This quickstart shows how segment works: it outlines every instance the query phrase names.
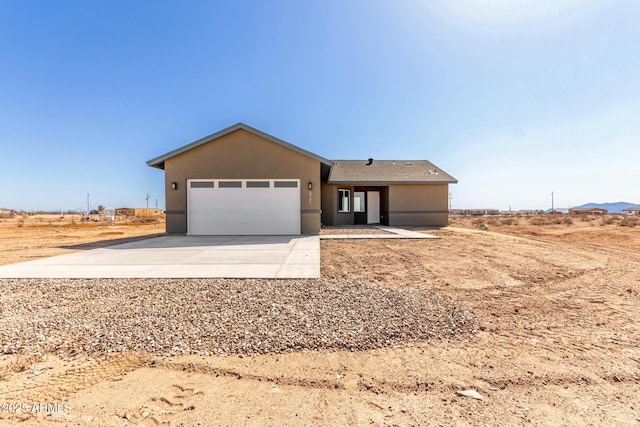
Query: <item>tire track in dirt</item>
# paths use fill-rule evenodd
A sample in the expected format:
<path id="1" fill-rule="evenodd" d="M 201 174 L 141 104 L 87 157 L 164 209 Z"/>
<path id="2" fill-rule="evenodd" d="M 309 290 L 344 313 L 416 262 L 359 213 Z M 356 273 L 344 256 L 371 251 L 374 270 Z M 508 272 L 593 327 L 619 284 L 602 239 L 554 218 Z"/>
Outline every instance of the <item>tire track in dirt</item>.
<path id="1" fill-rule="evenodd" d="M 246 373 L 242 373 L 236 370 L 198 364 L 194 363 L 172 362 L 161 360 L 151 362 L 151 366 L 175 371 L 199 373 L 221 377 L 230 376 L 238 379 L 262 381 L 280 385 L 286 385 L 318 389 L 345 389 L 344 382 L 324 379 L 302 378 L 294 378 L 296 377 L 262 375 Z"/>
<path id="2" fill-rule="evenodd" d="M 507 340 L 514 348 L 535 338 L 537 348 L 546 350 L 552 353 L 561 353 L 582 354 L 582 357 L 596 357 L 598 352 L 638 347 L 638 342 L 629 334 L 621 334 L 633 324 L 633 314 L 629 312 L 630 305 L 623 306 L 602 295 L 600 290 L 595 290 L 590 287 L 581 287 L 574 281 L 569 281 L 573 283 L 568 286 L 564 283 L 554 284 L 556 289 L 549 289 L 545 292 L 527 297 L 523 295 L 509 299 L 518 304 L 510 318 L 504 319 L 506 312 L 502 311 L 503 320 L 500 324 L 500 333 L 512 339 Z M 610 295 L 619 290 L 619 286 L 611 286 L 606 293 Z M 590 282 L 602 280 L 600 275 L 587 277 Z M 537 304 L 528 304 L 527 301 L 537 301 Z M 635 331 L 635 325 L 630 328 Z"/>
<path id="3" fill-rule="evenodd" d="M 533 239 L 493 234 L 449 232 L 443 240 L 426 243 L 418 242 L 385 242 L 382 246 L 392 256 L 384 266 L 373 263 L 364 248 L 352 249 L 350 262 L 366 265 L 375 272 L 388 272 L 390 263 L 398 273 L 381 276 L 388 285 L 411 285 L 438 291 L 467 306 L 479 319 L 483 328 L 493 337 L 486 343 L 497 347 L 487 352 L 498 361 L 508 362 L 510 354 L 534 353 L 539 360 L 556 360 L 550 372 L 519 372 L 519 366 L 504 367 L 505 375 L 490 373 L 475 377 L 498 389 L 507 386 L 522 389 L 571 384 L 633 383 L 640 378 L 640 353 L 635 349 L 640 348 L 638 325 L 640 319 L 638 299 L 640 256 L 637 251 L 581 243 Z M 411 383 L 374 380 L 359 384 L 361 391 L 411 390 Z M 600 362 L 603 354 L 618 354 L 606 363 Z"/>
<path id="4" fill-rule="evenodd" d="M 61 373 L 52 375 L 41 382 L 34 382 L 34 384 L 25 386 L 11 394 L 19 393 L 21 400 L 34 402 L 43 401 L 62 401 L 72 394 L 108 379 L 113 379 L 145 365 L 147 359 L 140 355 L 128 353 L 110 354 L 103 360 L 66 370 Z"/>
<path id="5" fill-rule="evenodd" d="M 544 301 L 529 310 L 517 310 L 519 319 L 514 318 L 511 327 L 505 327 L 501 334 L 506 337 L 505 344 L 515 349 L 532 340 L 536 340 L 533 349 L 576 361 L 589 368 L 580 370 L 591 373 L 592 381 L 617 382 L 637 382 L 640 376 L 639 364 L 624 362 L 631 359 L 629 352 L 636 354 L 640 344 L 638 337 L 637 323 L 640 318 L 634 284 L 638 282 L 638 276 L 632 272 L 639 269 L 640 257 L 631 251 L 596 247 L 590 244 L 582 245 L 558 243 L 565 256 L 578 257 L 586 255 L 597 258 L 596 265 L 591 269 L 554 280 L 543 281 L 538 287 L 532 287 L 533 292 L 522 291 L 520 295 L 513 295 L 513 300 L 525 305 L 528 300 Z M 596 364 L 603 354 L 620 354 L 620 363 Z M 584 375 L 560 376 L 559 381 L 570 383 L 586 381 Z M 544 385 L 551 382 L 544 376 L 526 380 L 537 381 Z M 512 380 L 513 385 L 519 383 Z"/>

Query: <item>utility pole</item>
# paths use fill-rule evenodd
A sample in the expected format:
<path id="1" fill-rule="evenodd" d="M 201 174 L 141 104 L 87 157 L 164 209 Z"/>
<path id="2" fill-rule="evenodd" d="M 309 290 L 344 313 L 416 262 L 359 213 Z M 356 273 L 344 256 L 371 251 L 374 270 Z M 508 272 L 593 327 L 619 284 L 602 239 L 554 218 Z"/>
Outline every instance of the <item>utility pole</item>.
<path id="1" fill-rule="evenodd" d="M 554 193 L 556 192 L 552 191 L 551 194 L 552 206 L 551 213 L 555 212 L 554 211 Z"/>
<path id="2" fill-rule="evenodd" d="M 452 198 L 452 193 L 449 193 L 449 210 L 451 210 L 452 206 L 452 202 L 453 196 Z"/>
<path id="3" fill-rule="evenodd" d="M 148 210 L 149 207 L 149 202 L 150 196 L 147 192 L 146 199 L 146 206 Z"/>
<path id="4" fill-rule="evenodd" d="M 90 196 L 88 192 L 87 197 L 87 215 L 90 211 Z"/>
<path id="5" fill-rule="evenodd" d="M 157 211 L 158 207 L 158 199 L 155 199 L 156 209 Z"/>

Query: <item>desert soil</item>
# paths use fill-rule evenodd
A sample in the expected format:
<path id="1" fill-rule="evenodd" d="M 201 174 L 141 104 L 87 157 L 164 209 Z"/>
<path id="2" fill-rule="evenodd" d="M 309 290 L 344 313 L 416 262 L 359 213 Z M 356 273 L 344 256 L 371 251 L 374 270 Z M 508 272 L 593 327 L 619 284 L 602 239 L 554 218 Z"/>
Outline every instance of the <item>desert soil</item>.
<path id="1" fill-rule="evenodd" d="M 75 252 L 90 249 L 124 243 L 143 237 L 164 234 L 165 229 L 164 220 L 101 222 L 81 222 L 81 216 L 68 214 L 64 216 L 53 215 L 18 216 L 13 218 L 0 218 L 0 265 L 4 265 Z"/>
<path id="2" fill-rule="evenodd" d="M 385 234 L 389 235 L 393 233 L 371 226 L 364 225 L 362 226 L 355 225 L 357 226 L 323 226 L 320 232 L 320 235 L 360 235 Z"/>
<path id="3" fill-rule="evenodd" d="M 459 226 L 427 231 L 441 240 L 322 240 L 322 279 L 358 281 L 386 287 L 411 287 L 444 295 L 472 312 L 479 324 L 478 332 L 452 339 L 421 341 L 362 351 L 335 350 L 297 351 L 277 354 L 189 355 L 161 356 L 146 352 L 11 354 L 0 355 L 0 397 L 5 411 L 0 413 L 0 423 L 27 425 L 87 425 L 114 426 L 137 425 L 481 425 L 610 425 L 631 426 L 640 424 L 640 228 L 584 225 L 532 227 L 525 223 L 482 231 Z M 14 238 L 3 236 L 2 244 L 31 246 L 39 252 L 31 256 L 26 249 L 21 260 L 49 250 L 27 240 L 40 241 L 37 233 L 27 237 L 13 228 Z M 93 235 L 79 242 L 51 243 L 58 250 L 80 250 L 110 236 Z M 470 389 L 477 391 L 483 399 L 460 396 L 457 392 Z M 25 414 L 6 413 L 18 404 L 28 408 Z M 32 404 L 49 403 L 49 409 L 41 412 L 34 412 Z"/>

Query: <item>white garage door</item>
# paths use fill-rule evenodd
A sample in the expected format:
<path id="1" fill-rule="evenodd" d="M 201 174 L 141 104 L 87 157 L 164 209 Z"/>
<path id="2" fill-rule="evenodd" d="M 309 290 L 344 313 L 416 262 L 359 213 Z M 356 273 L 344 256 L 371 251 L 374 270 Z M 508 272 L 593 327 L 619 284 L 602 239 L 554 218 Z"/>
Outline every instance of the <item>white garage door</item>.
<path id="1" fill-rule="evenodd" d="M 188 180 L 188 235 L 300 235 L 300 191 L 299 180 Z"/>

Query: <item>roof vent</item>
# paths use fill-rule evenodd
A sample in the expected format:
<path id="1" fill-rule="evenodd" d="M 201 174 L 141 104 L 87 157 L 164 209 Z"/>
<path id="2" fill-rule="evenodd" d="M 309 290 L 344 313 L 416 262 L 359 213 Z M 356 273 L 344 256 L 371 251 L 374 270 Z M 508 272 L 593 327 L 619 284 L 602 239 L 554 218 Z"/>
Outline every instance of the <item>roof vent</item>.
<path id="1" fill-rule="evenodd" d="M 405 165 L 409 166 L 413 165 L 413 162 L 405 162 Z"/>
<path id="2" fill-rule="evenodd" d="M 368 161 L 367 165 L 366 163 L 367 166 L 372 164 L 374 159 L 373 158 L 369 158 Z"/>

